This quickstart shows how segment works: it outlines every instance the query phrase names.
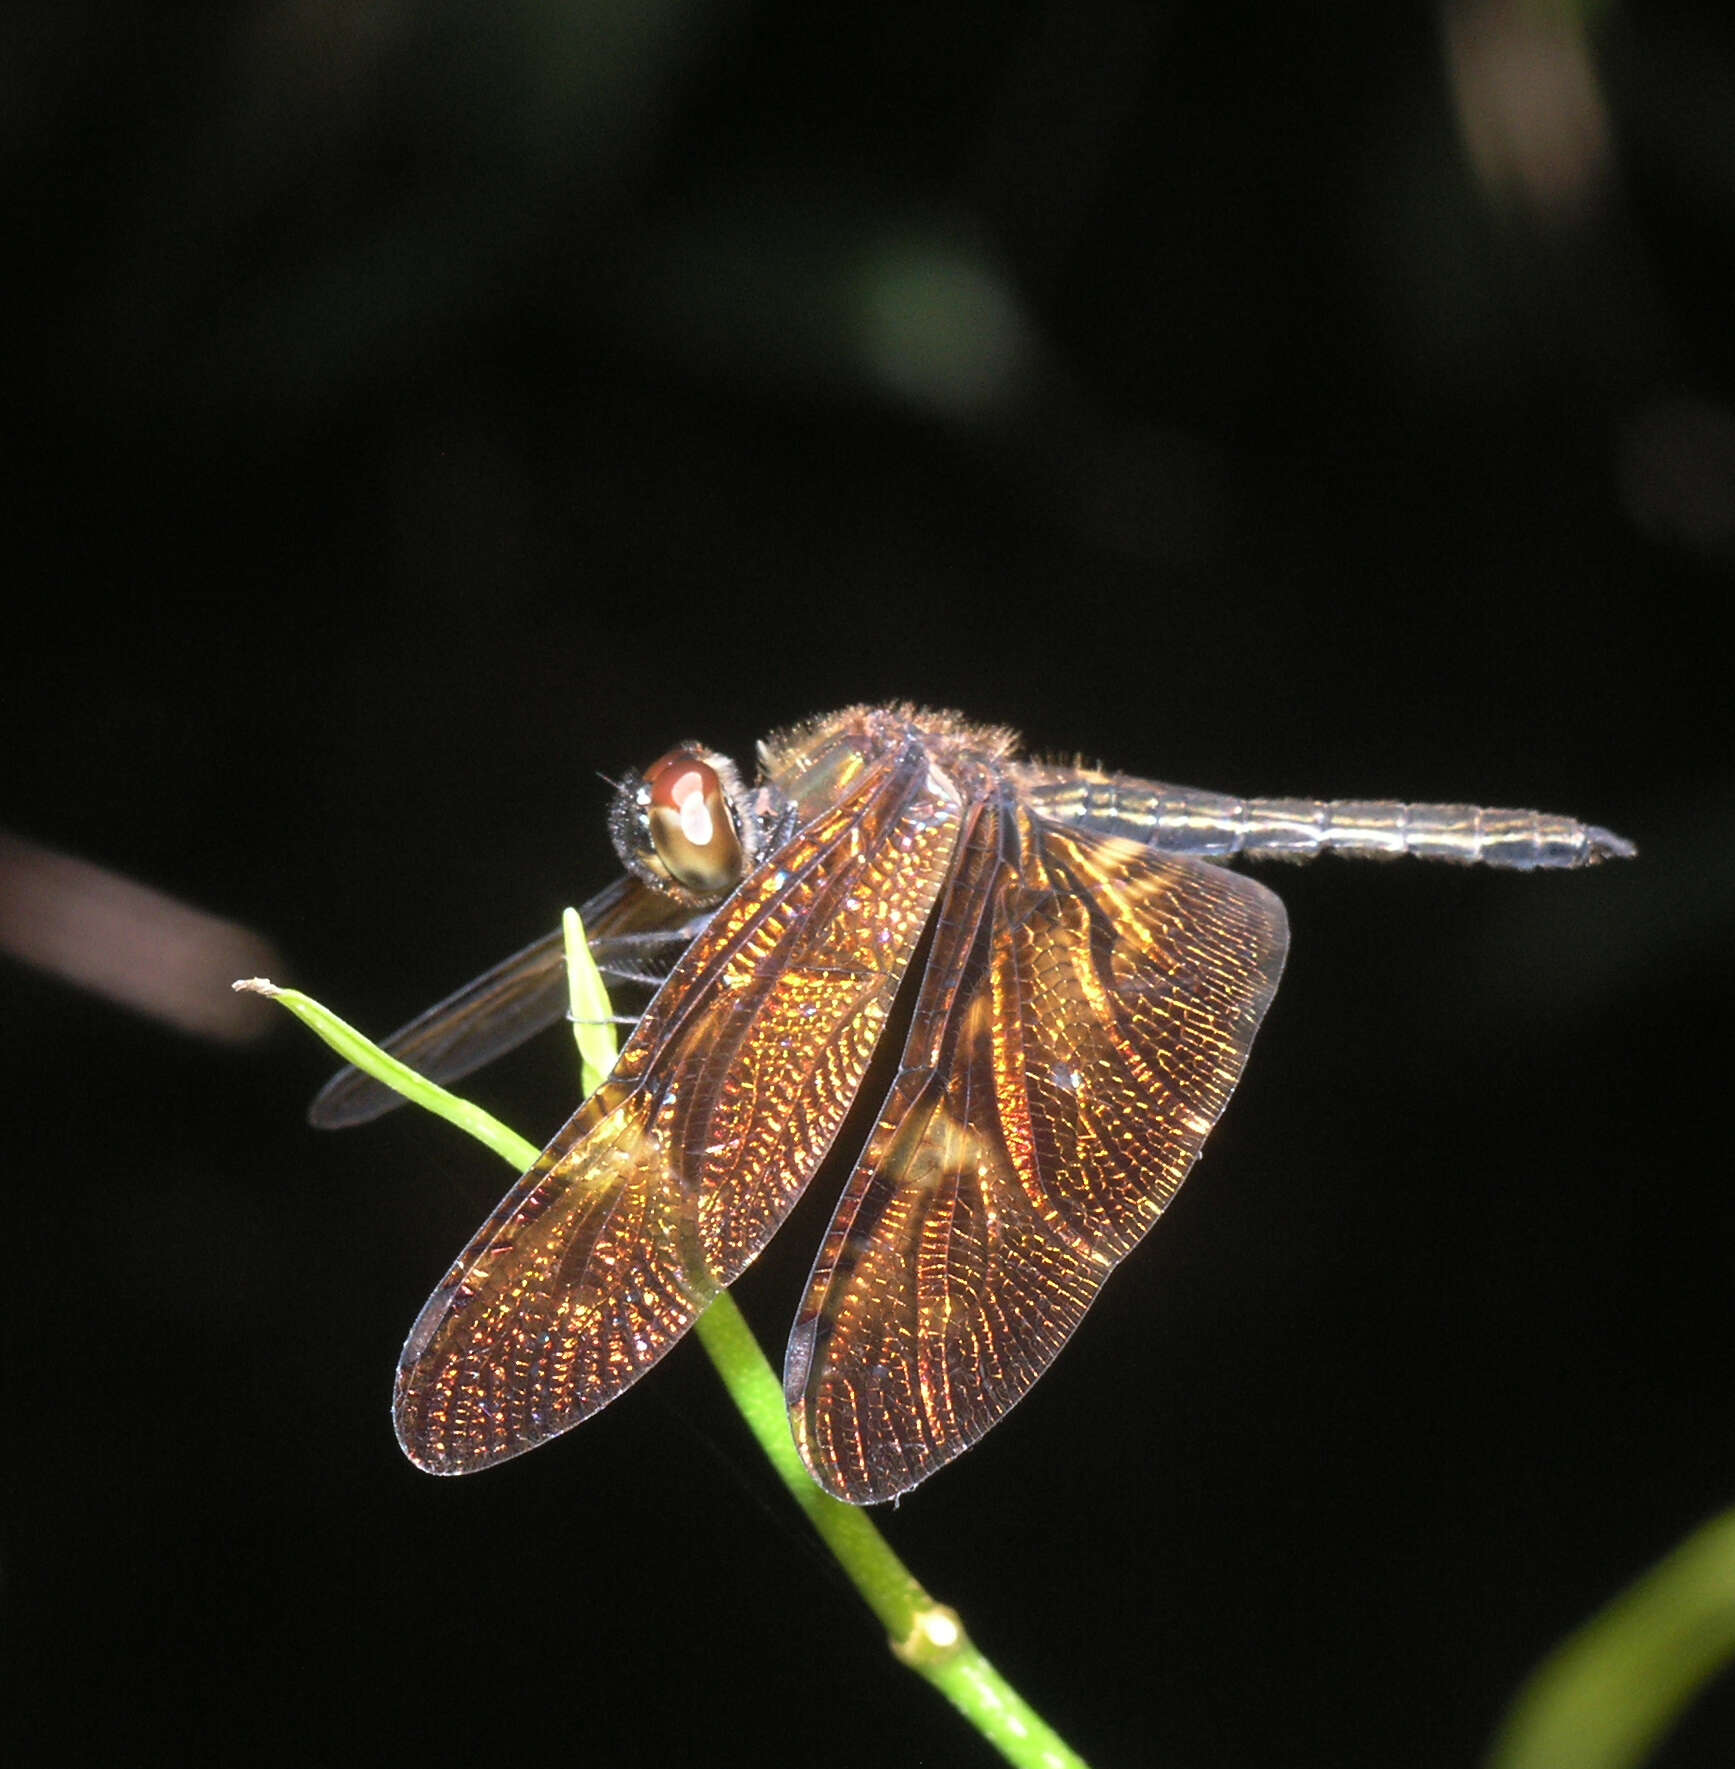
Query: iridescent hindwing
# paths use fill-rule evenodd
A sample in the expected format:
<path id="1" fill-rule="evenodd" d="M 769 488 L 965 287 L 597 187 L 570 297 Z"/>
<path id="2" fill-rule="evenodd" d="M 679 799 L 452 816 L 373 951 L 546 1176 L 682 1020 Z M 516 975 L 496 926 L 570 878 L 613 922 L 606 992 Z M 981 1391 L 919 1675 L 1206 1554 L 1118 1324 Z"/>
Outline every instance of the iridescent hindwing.
<path id="1" fill-rule="evenodd" d="M 974 1443 L 1023 1396 L 1070 1336 L 1112 1269 L 1147 1231 L 1175 1193 L 1228 1100 L 1281 974 L 1288 932 L 1281 902 L 1261 884 L 1217 866 L 1049 822 L 1004 793 L 981 806 L 957 853 L 898 1079 L 826 1235 L 790 1345 L 785 1382 L 795 1440 L 816 1480 L 835 1496 L 861 1504 L 901 1494 Z"/>

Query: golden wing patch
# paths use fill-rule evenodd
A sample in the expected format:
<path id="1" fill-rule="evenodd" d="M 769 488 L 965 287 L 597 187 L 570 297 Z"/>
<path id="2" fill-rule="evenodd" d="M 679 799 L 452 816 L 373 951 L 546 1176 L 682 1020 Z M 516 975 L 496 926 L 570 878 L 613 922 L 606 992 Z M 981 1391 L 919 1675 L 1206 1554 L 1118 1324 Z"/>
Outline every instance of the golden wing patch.
<path id="1" fill-rule="evenodd" d="M 598 1411 L 661 1358 L 709 1302 L 762 1248 L 808 1182 L 845 1116 L 945 875 L 959 830 L 959 795 L 915 741 L 867 766 L 844 793 L 750 875 L 687 950 L 626 1045 L 611 1079 L 583 1106 L 485 1224 L 426 1305 L 401 1354 L 394 1405 L 399 1441 L 415 1463 L 434 1472 L 461 1473 L 527 1449 Z"/>
<path id="2" fill-rule="evenodd" d="M 858 1504 L 895 1497 L 974 1443 L 1023 1396 L 1073 1332 L 1108 1275 L 1170 1201 L 1231 1094 L 1280 975 L 1288 934 L 1281 902 L 1258 882 L 1209 864 L 1066 828 L 1033 815 L 1002 794 L 984 805 L 959 850 L 897 1082 L 826 1235 L 790 1345 L 785 1384 L 795 1438 L 814 1477 L 835 1496 Z"/>

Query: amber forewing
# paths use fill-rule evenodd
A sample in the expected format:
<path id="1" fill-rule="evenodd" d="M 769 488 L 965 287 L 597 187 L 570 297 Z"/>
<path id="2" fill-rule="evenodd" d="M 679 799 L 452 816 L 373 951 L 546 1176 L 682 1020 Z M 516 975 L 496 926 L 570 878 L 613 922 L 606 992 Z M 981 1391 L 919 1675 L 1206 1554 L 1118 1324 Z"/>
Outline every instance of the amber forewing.
<path id="1" fill-rule="evenodd" d="M 1259 883 L 1216 866 L 1053 825 L 1001 797 L 983 807 L 957 859 L 900 1071 L 878 1127 L 837 1208 L 790 1345 L 786 1379 L 794 1436 L 816 1480 L 837 1497 L 863 1504 L 904 1492 L 975 1442 L 1023 1396 L 1074 1330 L 1108 1275 L 1168 1205 L 1229 1098 L 1280 974 L 1288 936 L 1281 902 Z"/>
<path id="2" fill-rule="evenodd" d="M 613 1077 L 574 1117 L 486 1223 L 426 1306 L 400 1358 L 395 1410 L 399 1440 L 412 1460 L 433 1472 L 461 1473 L 532 1447 L 594 1413 L 651 1367 L 762 1248 L 810 1179 L 847 1112 L 948 867 L 958 833 L 958 795 L 915 742 L 853 775 L 849 789 L 746 880 L 685 954 L 625 1047 Z"/>

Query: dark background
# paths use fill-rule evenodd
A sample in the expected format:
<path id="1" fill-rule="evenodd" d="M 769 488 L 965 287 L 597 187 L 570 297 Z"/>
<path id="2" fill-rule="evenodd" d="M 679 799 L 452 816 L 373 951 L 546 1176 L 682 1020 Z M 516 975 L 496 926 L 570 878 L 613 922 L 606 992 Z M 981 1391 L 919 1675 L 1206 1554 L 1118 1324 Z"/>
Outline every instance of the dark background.
<path id="1" fill-rule="evenodd" d="M 0 25 L 14 307 L 0 822 L 259 929 L 284 952 L 279 972 L 378 1032 L 533 935 L 612 875 L 600 778 L 694 735 L 741 756 L 772 726 L 856 700 L 904 697 L 1018 725 L 1034 748 L 1227 791 L 1474 799 L 1582 814 L 1639 840 L 1638 864 L 1544 878 L 1333 863 L 1275 874 L 1294 927 L 1290 968 L 1243 1086 L 1185 1194 L 1027 1407 L 883 1522 L 894 1544 L 1060 1730 L 1097 1764 L 1469 1765 L 1517 1682 L 1548 1646 L 1734 1492 L 1728 1139 L 1732 837 L 1726 620 L 1735 554 L 1735 38 L 1721 6 L 1599 7 L 1538 24 L 1513 7 L 1059 6 L 280 0 L 176 11 L 18 0 Z M 196 1042 L 9 962 L 0 971 L 8 1189 L 4 1601 L 23 1761 L 273 1759 L 977 1764 L 989 1753 L 894 1661 L 759 1465 L 694 1345 L 572 1438 L 471 1481 L 431 1481 L 399 1457 L 386 1415 L 395 1352 L 424 1295 L 505 1185 L 494 1159 L 430 1119 L 323 1137 L 300 1114 L 328 1064 L 288 1023 L 244 1050 Z M 478 1090 L 536 1138 L 571 1107 L 569 1058 L 557 1039 Z M 779 1347 L 819 1229 L 803 1218 L 742 1288 L 767 1347 Z M 1725 1763 L 1735 1725 L 1728 1688 L 1704 1701 L 1660 1761 Z"/>

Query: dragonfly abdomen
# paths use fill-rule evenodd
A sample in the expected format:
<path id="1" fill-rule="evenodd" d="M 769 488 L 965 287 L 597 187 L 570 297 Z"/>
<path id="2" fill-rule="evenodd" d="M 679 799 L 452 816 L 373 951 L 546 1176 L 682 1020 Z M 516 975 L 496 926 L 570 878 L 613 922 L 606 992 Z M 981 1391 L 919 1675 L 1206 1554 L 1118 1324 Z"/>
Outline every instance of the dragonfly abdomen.
<path id="1" fill-rule="evenodd" d="M 1605 829 L 1566 817 L 1526 810 L 1379 800 L 1250 799 L 1122 777 L 1074 777 L 1033 783 L 1031 800 L 1043 813 L 1101 834 L 1123 836 L 1160 850 L 1225 861 L 1240 856 L 1304 862 L 1326 852 L 1357 858 L 1414 858 L 1522 870 L 1577 868 L 1635 854 L 1633 844 Z"/>

